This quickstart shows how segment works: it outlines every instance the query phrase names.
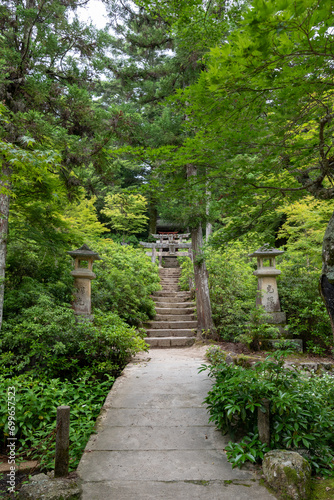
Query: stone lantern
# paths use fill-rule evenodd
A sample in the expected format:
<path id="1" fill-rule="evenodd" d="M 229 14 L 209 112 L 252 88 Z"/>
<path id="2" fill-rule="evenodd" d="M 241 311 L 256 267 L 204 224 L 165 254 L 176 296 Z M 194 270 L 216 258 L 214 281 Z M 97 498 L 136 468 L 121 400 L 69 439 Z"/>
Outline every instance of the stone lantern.
<path id="1" fill-rule="evenodd" d="M 76 287 L 75 299 L 73 306 L 75 314 L 86 316 L 91 316 L 91 281 L 97 277 L 92 270 L 94 260 L 101 260 L 98 254 L 90 249 L 86 244 L 82 245 L 78 250 L 66 252 L 75 259 L 74 264 L 75 269 L 71 273 L 75 280 L 75 289 Z"/>
<path id="2" fill-rule="evenodd" d="M 280 270 L 276 269 L 275 264 L 275 257 L 284 253 L 285 252 L 274 248 L 271 248 L 267 245 L 265 245 L 250 255 L 249 253 L 249 257 L 257 257 L 257 269 L 253 274 L 258 277 L 258 292 L 256 302 L 257 306 L 263 306 L 266 312 L 273 318 L 272 322 L 278 324 L 285 324 L 286 320 L 286 316 L 284 312 L 281 312 L 276 277 L 281 274 Z"/>

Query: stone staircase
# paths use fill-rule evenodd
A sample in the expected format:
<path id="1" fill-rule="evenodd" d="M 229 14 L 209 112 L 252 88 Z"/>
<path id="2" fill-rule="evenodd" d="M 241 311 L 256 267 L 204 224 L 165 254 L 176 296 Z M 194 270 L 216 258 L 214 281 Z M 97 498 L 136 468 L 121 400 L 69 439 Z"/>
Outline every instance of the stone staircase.
<path id="1" fill-rule="evenodd" d="M 152 348 L 181 347 L 190 346 L 195 342 L 196 338 L 197 321 L 195 320 L 194 313 L 195 304 L 191 301 L 190 292 L 184 291 L 180 291 L 178 284 L 181 270 L 173 264 L 173 267 L 164 267 L 159 270 L 162 289 L 153 293 L 153 298 L 156 305 L 156 315 L 155 320 L 147 324 L 147 337 L 145 340 Z"/>

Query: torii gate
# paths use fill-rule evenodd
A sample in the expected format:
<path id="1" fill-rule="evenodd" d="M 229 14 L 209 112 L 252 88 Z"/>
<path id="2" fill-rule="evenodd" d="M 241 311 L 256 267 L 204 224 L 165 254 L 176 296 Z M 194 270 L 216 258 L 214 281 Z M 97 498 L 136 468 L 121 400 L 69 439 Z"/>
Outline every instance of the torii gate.
<path id="1" fill-rule="evenodd" d="M 159 267 L 163 266 L 162 265 L 162 257 L 173 256 L 173 257 L 180 256 L 188 256 L 192 259 L 192 243 L 182 243 L 183 238 L 188 238 L 191 233 L 180 234 L 173 232 L 174 233 L 169 233 L 151 234 L 156 239 L 156 243 L 139 242 L 145 248 L 151 248 L 153 251 L 147 251 L 146 254 L 151 257 L 152 263 L 155 263 L 158 255 L 159 258 Z M 187 249 L 187 251 L 180 251 L 180 249 Z M 167 251 L 163 251 L 167 249 Z"/>

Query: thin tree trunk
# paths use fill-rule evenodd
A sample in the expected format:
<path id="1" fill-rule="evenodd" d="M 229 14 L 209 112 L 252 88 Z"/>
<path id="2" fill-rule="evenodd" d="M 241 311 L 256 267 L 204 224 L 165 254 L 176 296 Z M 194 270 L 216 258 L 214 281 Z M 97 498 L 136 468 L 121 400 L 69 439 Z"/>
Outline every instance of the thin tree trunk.
<path id="1" fill-rule="evenodd" d="M 324 300 L 331 323 L 333 335 L 334 337 L 334 213 L 329 222 L 324 235 L 322 254 L 323 259 L 322 274 L 320 281 L 320 292 Z"/>
<path id="2" fill-rule="evenodd" d="M 191 230 L 194 273 L 196 293 L 196 305 L 198 325 L 197 330 L 198 335 L 200 338 L 203 334 L 213 336 L 215 335 L 215 330 L 212 318 L 211 304 L 209 291 L 208 274 L 204 258 L 203 247 L 203 241 L 202 226 L 200 222 L 197 227 Z M 192 165 L 187 165 L 187 177 L 196 176 L 197 174 L 197 169 Z"/>
<path id="3" fill-rule="evenodd" d="M 210 204 L 211 198 L 211 192 L 208 187 L 208 180 L 206 183 L 207 188 L 206 189 L 206 194 L 207 198 L 206 205 L 206 215 L 208 219 L 209 213 Z M 206 222 L 206 243 L 208 243 L 208 241 L 213 231 L 213 228 L 211 223 L 210 222 Z"/>
<path id="4" fill-rule="evenodd" d="M 157 230 L 157 208 L 155 202 L 153 202 L 152 199 L 149 203 L 149 235 L 154 234 L 156 234 Z"/>
<path id="5" fill-rule="evenodd" d="M 208 222 L 206 224 L 206 242 L 208 242 L 209 238 L 212 234 L 213 230 L 212 224 Z"/>
<path id="6" fill-rule="evenodd" d="M 201 336 L 204 331 L 211 336 L 214 335 L 215 330 L 212 319 L 211 305 L 208 280 L 208 274 L 202 248 L 203 243 L 202 227 L 200 223 L 199 226 L 191 231 L 192 245 L 194 261 L 193 263 L 194 267 L 194 273 L 196 293 L 196 303 L 198 326 L 198 335 Z"/>
<path id="7" fill-rule="evenodd" d="M 4 288 L 5 272 L 7 249 L 8 225 L 9 210 L 10 198 L 9 194 L 6 192 L 0 192 L 0 331 L 2 326 L 3 311 L 4 295 Z M 7 167 L 2 167 L 2 170 L 0 180 L 0 189 L 1 191 L 5 188 L 8 189 L 10 182 L 10 169 Z"/>

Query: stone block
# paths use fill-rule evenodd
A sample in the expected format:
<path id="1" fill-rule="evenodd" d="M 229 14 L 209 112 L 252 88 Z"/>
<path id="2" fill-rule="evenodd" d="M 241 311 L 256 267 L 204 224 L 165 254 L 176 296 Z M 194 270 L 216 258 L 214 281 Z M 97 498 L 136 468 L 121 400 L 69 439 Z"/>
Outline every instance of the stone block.
<path id="1" fill-rule="evenodd" d="M 171 338 L 171 347 L 187 347 L 193 345 L 196 339 L 193 337 L 174 337 L 176 338 Z"/>
<path id="2" fill-rule="evenodd" d="M 274 324 L 285 324 L 286 322 L 286 313 L 284 312 L 266 312 L 267 316 L 265 322 L 264 320 L 265 323 Z"/>
<path id="3" fill-rule="evenodd" d="M 307 461 L 299 454 L 295 452 L 283 450 L 273 450 L 265 454 L 263 462 L 263 473 L 268 484 L 284 498 L 292 500 L 309 500 L 311 491 L 311 468 Z"/>
<path id="4" fill-rule="evenodd" d="M 79 479 L 73 479 L 61 478 L 53 479 L 44 474 L 39 474 L 32 477 L 29 483 L 23 485 L 20 490 L 18 495 L 18 499 L 23 500 L 34 500 L 42 498 L 45 500 L 78 500 L 81 496 L 81 483 Z"/>

